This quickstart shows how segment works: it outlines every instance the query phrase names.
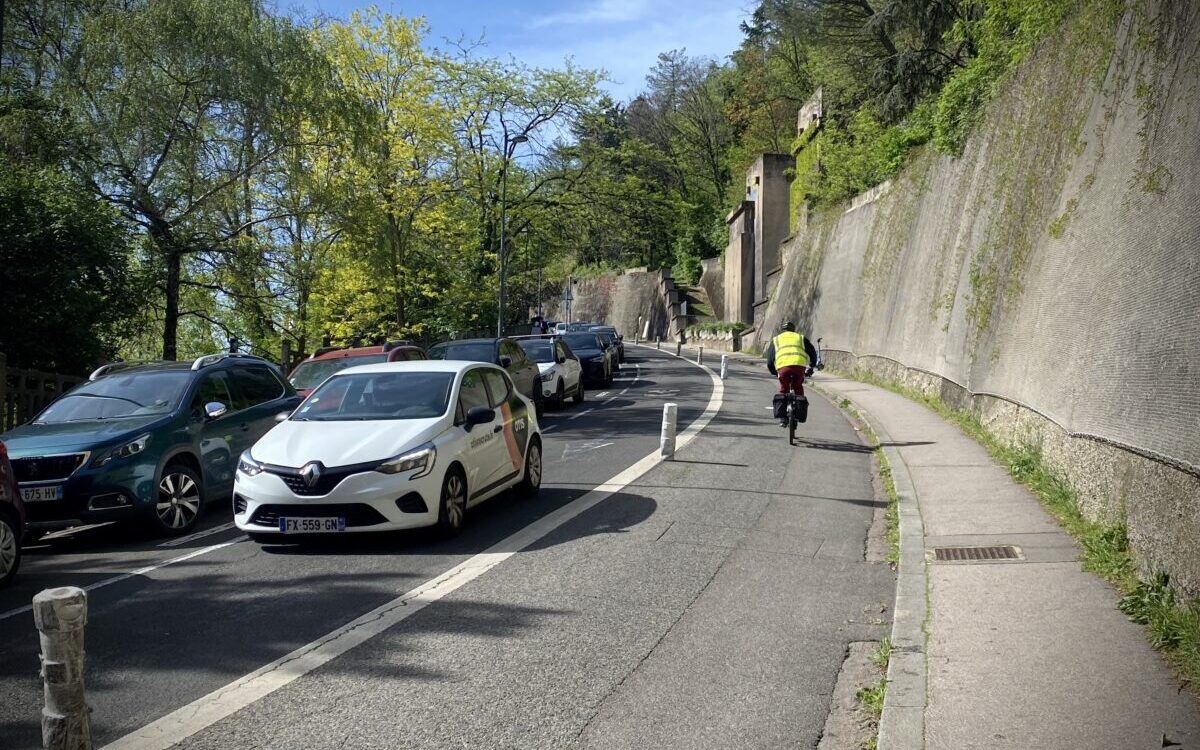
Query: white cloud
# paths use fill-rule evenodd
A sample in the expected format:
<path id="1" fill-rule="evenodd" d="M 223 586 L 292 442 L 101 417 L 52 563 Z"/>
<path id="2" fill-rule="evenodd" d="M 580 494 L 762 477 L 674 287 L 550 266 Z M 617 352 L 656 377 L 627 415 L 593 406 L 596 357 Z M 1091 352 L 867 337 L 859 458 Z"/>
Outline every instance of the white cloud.
<path id="1" fill-rule="evenodd" d="M 608 71 L 611 82 L 606 87 L 617 99 L 628 100 L 643 88 L 645 77 L 656 62 L 659 52 L 685 48 L 690 57 L 715 57 L 719 62 L 733 52 L 741 41 L 739 24 L 747 14 L 735 3 L 718 2 L 703 8 L 691 7 L 687 13 L 675 15 L 667 13 L 638 24 L 603 29 L 589 28 L 584 34 L 559 35 L 553 39 L 541 38 L 534 44 L 527 43 L 511 51 L 516 57 L 536 66 L 553 67 L 561 65 L 564 58 L 570 57 L 581 67 L 602 68 Z"/>
<path id="2" fill-rule="evenodd" d="M 535 19 L 530 23 L 530 28 L 542 28 L 551 26 L 582 25 L 596 23 L 616 23 L 636 21 L 645 17 L 649 11 L 650 3 L 646 0 L 596 0 L 582 10 L 556 13 Z"/>

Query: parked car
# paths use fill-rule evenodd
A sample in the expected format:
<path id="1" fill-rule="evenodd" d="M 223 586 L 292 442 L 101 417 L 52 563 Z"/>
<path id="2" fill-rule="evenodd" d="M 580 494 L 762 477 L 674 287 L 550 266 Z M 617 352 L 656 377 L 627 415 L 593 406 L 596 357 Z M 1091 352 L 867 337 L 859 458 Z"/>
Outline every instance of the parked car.
<path id="1" fill-rule="evenodd" d="M 424 351 L 407 340 L 389 342 L 381 346 L 353 347 L 326 347 L 317 349 L 312 356 L 306 359 L 294 368 L 287 379 L 300 396 L 305 397 L 318 385 L 335 372 L 348 367 L 366 364 L 395 361 L 425 360 L 426 356 Z"/>
<path id="2" fill-rule="evenodd" d="M 606 386 L 612 382 L 614 369 L 613 360 L 598 334 L 589 332 L 570 332 L 560 336 L 577 356 L 582 366 L 584 379 L 599 385 Z"/>
<path id="3" fill-rule="evenodd" d="M 548 399 L 553 406 L 560 409 L 565 406 L 567 394 L 571 395 L 575 403 L 582 403 L 585 398 L 582 367 L 578 357 L 571 351 L 569 345 L 559 337 L 551 335 L 518 337 L 517 341 L 528 357 L 537 363 L 540 373 L 544 398 Z"/>
<path id="4" fill-rule="evenodd" d="M 443 342 L 429 348 L 428 359 L 485 362 L 497 365 L 505 369 L 519 391 L 534 403 L 538 417 L 543 415 L 545 402 L 541 386 L 540 373 L 537 364 L 528 358 L 516 341 L 510 338 L 479 338 Z"/>
<path id="5" fill-rule="evenodd" d="M 615 327 L 609 326 L 592 326 L 589 330 L 600 334 L 605 341 L 611 346 L 616 346 L 618 364 L 623 364 L 625 361 L 625 355 L 623 341 L 623 337 L 617 333 Z"/>
<path id="6" fill-rule="evenodd" d="M 234 489 L 235 524 L 258 542 L 278 542 L 293 534 L 328 534 L 382 531 L 434 526 L 448 535 L 460 531 L 469 508 L 513 486 L 532 496 L 539 490 L 542 474 L 541 436 L 532 402 L 521 394 L 505 371 L 492 364 L 452 360 L 377 364 L 346 369 L 328 379 L 291 415 L 240 457 Z"/>
<path id="7" fill-rule="evenodd" d="M 0 441 L 0 587 L 7 585 L 16 575 L 21 559 L 21 542 L 24 536 L 26 519 L 24 507 L 4 443 Z"/>
<path id="8" fill-rule="evenodd" d="M 207 502 L 229 500 L 238 455 L 269 430 L 280 415 L 290 412 L 302 401 L 273 364 L 260 358 L 242 354 L 213 354 L 188 362 L 117 363 L 99 368 L 84 382 L 44 409 L 29 423 L 3 434 L 32 531 L 103 521 L 144 521 L 161 535 L 183 534 L 193 528 Z"/>

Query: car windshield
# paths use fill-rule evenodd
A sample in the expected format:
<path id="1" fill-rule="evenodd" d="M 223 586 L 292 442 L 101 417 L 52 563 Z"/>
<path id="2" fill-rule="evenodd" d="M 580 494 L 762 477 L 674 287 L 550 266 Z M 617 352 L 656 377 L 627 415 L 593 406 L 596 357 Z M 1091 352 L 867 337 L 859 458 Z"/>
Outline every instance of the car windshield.
<path id="1" fill-rule="evenodd" d="M 577 352 L 588 350 L 598 350 L 597 335 L 593 333 L 579 333 L 577 334 L 568 334 L 563 337 L 571 349 Z"/>
<path id="2" fill-rule="evenodd" d="M 555 361 L 553 341 L 546 339 L 530 339 L 528 340 L 521 340 L 518 342 L 528 357 L 538 363 L 550 363 Z"/>
<path id="3" fill-rule="evenodd" d="M 303 402 L 291 421 L 350 421 L 423 419 L 439 417 L 447 411 L 454 374 L 441 372 L 370 372 L 339 375 L 324 382 Z"/>
<path id="4" fill-rule="evenodd" d="M 191 378 L 190 370 L 166 370 L 134 372 L 110 375 L 82 385 L 47 407 L 35 421 L 36 425 L 168 414 L 177 406 Z"/>
<path id="5" fill-rule="evenodd" d="M 494 363 L 496 358 L 495 344 L 491 342 L 473 342 L 453 343 L 439 344 L 428 350 L 427 354 L 430 359 L 447 360 L 459 360 Z"/>
<path id="6" fill-rule="evenodd" d="M 349 357 L 340 357 L 322 360 L 311 360 L 300 364 L 291 374 L 289 381 L 294 388 L 305 390 L 314 388 L 321 383 L 331 375 L 349 367 L 368 364 L 383 363 L 386 359 L 387 354 L 378 354 Z"/>

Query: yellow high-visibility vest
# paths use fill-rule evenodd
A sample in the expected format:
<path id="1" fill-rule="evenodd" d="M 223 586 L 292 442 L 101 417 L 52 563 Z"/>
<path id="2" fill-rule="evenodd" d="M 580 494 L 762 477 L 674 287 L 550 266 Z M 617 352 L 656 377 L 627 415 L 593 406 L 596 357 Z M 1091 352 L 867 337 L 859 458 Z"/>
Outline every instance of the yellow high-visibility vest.
<path id="1" fill-rule="evenodd" d="M 774 364 L 777 369 L 787 366 L 806 366 L 808 361 L 805 351 L 803 335 L 790 331 L 785 331 L 773 338 L 774 352 Z"/>

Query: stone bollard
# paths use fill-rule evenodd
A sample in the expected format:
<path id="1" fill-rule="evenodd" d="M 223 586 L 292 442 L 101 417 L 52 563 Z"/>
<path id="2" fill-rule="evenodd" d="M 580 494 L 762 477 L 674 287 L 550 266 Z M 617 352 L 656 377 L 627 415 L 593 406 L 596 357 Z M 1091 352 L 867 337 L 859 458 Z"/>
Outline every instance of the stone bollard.
<path id="1" fill-rule="evenodd" d="M 726 377 L 727 373 L 727 356 L 723 354 L 721 357 L 720 372 L 720 377 L 723 381 Z"/>
<path id="2" fill-rule="evenodd" d="M 84 692 L 84 627 L 87 621 L 87 595 L 82 589 L 75 587 L 63 587 L 44 590 L 34 596 L 32 606 L 35 624 L 40 633 L 41 673 L 44 680 L 44 707 L 42 713 L 43 747 L 47 750 L 91 750 L 90 708 L 86 704 Z"/>
<path id="3" fill-rule="evenodd" d="M 655 346 L 656 350 L 661 350 L 661 338 L 657 338 Z"/>
<path id="4" fill-rule="evenodd" d="M 696 363 L 702 365 L 703 363 L 703 346 L 701 345 L 698 350 L 696 361 Z"/>
<path id="5" fill-rule="evenodd" d="M 677 342 L 675 356 L 679 357 L 681 354 L 682 343 L 681 342 Z"/>
<path id="6" fill-rule="evenodd" d="M 667 460 L 672 459 L 675 453 L 677 404 L 673 403 L 664 403 L 660 443 L 660 457 Z"/>

